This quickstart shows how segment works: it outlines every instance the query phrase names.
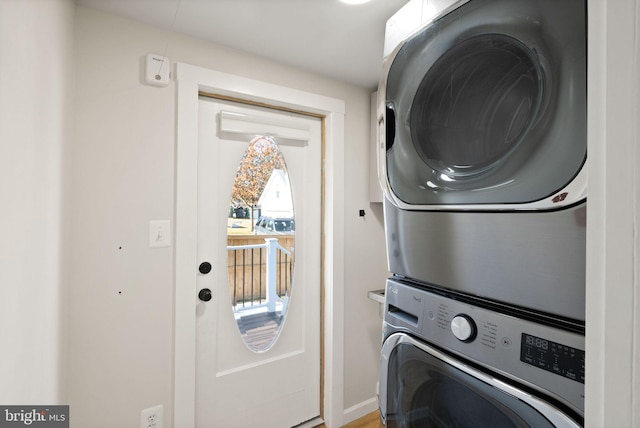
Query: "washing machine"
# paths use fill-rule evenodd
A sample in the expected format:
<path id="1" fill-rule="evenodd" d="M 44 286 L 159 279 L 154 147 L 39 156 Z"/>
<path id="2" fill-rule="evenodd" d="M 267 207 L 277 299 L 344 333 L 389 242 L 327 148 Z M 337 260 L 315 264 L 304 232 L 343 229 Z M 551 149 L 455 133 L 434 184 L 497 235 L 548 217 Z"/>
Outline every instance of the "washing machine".
<path id="1" fill-rule="evenodd" d="M 382 422 L 389 428 L 430 427 L 482 427 L 503 428 L 526 427 L 576 428 L 584 424 L 585 341 L 583 335 L 505 314 L 470 298 L 438 288 L 419 288 L 394 278 L 387 283 L 384 334 L 380 367 L 380 414 Z"/>
<path id="2" fill-rule="evenodd" d="M 387 22 L 383 76 L 378 87 L 378 172 L 383 191 L 388 262 L 390 271 L 399 278 L 453 290 L 520 309 L 584 324 L 585 314 L 586 174 L 586 4 L 584 0 L 412 0 Z"/>

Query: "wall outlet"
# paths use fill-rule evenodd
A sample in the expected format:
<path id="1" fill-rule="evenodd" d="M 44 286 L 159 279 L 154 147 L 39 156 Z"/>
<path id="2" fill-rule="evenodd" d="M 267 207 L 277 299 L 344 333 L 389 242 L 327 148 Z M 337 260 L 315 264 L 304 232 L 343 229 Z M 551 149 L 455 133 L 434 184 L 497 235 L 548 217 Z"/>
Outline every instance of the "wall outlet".
<path id="1" fill-rule="evenodd" d="M 159 405 L 153 407 L 142 410 L 141 415 L 141 419 L 140 428 L 163 428 L 163 405 Z"/>

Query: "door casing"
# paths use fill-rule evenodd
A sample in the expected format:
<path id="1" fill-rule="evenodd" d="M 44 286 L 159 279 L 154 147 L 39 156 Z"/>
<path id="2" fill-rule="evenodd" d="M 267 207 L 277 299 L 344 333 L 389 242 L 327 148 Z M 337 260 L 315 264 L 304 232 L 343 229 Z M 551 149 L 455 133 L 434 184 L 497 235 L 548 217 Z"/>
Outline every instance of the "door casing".
<path id="1" fill-rule="evenodd" d="M 174 384 L 174 427 L 193 428 L 195 423 L 196 325 L 195 308 L 197 300 L 196 279 L 196 264 L 197 216 L 190 207 L 195 206 L 197 198 L 197 171 L 192 167 L 197 163 L 198 149 L 198 95 L 203 92 L 254 103 L 295 110 L 322 116 L 324 125 L 323 230 L 323 319 L 323 417 L 327 426 L 341 426 L 343 417 L 343 396 L 342 383 L 344 367 L 343 363 L 344 287 L 344 222 L 342 208 L 344 200 L 344 123 L 345 101 L 186 64 L 176 63 L 176 190 L 175 235 Z"/>

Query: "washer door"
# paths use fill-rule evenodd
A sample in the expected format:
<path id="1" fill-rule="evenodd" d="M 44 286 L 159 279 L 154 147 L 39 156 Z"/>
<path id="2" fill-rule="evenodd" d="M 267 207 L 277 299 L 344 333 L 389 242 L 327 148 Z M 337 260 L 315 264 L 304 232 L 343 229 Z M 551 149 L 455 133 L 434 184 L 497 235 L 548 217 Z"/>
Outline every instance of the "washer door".
<path id="1" fill-rule="evenodd" d="M 380 399 L 380 409 L 382 418 L 387 427 L 422 427 L 452 427 L 461 428 L 484 427 L 501 428 L 532 427 L 579 428 L 580 424 L 551 404 L 522 391 L 515 386 L 507 384 L 446 355 L 403 333 L 397 333 L 390 336 L 383 345 L 381 364 Z"/>
<path id="2" fill-rule="evenodd" d="M 379 89 L 379 120 L 383 128 L 381 149 L 383 186 L 392 202 L 402 208 L 416 209 L 422 207 L 440 209 L 455 207 L 486 209 L 549 209 L 578 202 L 586 197 L 586 177 L 580 173 L 586 160 L 586 14 L 584 0 L 557 1 L 553 0 L 473 0 L 423 28 L 390 55 L 385 62 L 386 76 Z"/>

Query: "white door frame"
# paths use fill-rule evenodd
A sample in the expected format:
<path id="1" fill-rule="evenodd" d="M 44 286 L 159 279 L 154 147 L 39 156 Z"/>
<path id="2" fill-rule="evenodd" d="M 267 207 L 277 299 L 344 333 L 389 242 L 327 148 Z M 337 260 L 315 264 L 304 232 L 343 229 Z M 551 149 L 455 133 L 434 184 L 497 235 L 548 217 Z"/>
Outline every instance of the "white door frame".
<path id="1" fill-rule="evenodd" d="M 637 192 L 640 187 L 640 125 L 637 120 L 640 112 L 640 0 L 607 1 L 588 0 L 588 155 L 590 159 L 588 175 L 586 317 L 586 343 L 585 426 L 590 428 L 606 426 L 635 427 L 640 426 L 640 253 L 640 237 L 637 230 L 640 220 L 640 199 Z"/>
<path id="2" fill-rule="evenodd" d="M 343 414 L 343 390 L 344 258 L 344 222 L 342 208 L 344 200 L 344 123 L 345 101 L 181 63 L 176 65 L 176 172 L 175 253 L 174 388 L 174 428 L 193 428 L 195 424 L 196 316 L 197 216 L 192 207 L 197 205 L 197 173 L 196 168 L 198 152 L 198 93 L 205 92 L 323 115 L 325 148 L 324 159 L 324 272 L 324 326 L 323 330 L 324 344 L 323 362 L 324 370 L 324 420 L 328 428 L 341 426 Z"/>

